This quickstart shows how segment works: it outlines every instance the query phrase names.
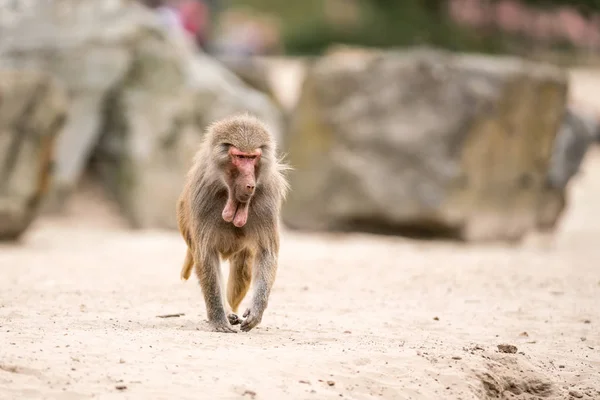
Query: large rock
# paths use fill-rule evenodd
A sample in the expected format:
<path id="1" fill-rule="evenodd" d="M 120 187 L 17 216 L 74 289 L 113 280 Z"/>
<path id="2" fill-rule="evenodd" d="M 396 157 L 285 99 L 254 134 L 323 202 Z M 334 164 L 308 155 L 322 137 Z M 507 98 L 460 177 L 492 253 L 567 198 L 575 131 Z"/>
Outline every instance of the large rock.
<path id="1" fill-rule="evenodd" d="M 232 73 L 204 54 L 197 54 L 184 62 L 167 41 L 160 38 L 148 37 L 139 47 L 131 72 L 105 102 L 105 122 L 102 139 L 97 150 L 96 158 L 105 181 L 109 184 L 133 225 L 137 227 L 177 228 L 174 207 L 190 163 L 205 129 L 209 123 L 234 113 L 248 111 L 262 118 L 273 130 L 277 138 L 281 137 L 282 116 L 276 106 L 264 95 L 247 87 Z"/>
<path id="2" fill-rule="evenodd" d="M 80 2 L 74 8 L 75 2 L 51 2 L 43 1 L 35 3 L 19 0 L 10 19 L 6 19 L 0 27 L 0 66 L 12 68 L 46 71 L 59 79 L 67 88 L 70 99 L 70 117 L 56 144 L 55 177 L 51 192 L 56 206 L 62 204 L 65 196 L 76 184 L 97 141 L 100 131 L 100 115 L 101 104 L 107 93 L 126 73 L 132 57 L 130 48 L 126 43 L 131 43 L 141 29 L 134 19 L 139 13 L 114 12 L 110 1 Z"/>
<path id="3" fill-rule="evenodd" d="M 581 164 L 590 146 L 594 141 L 598 131 L 598 123 L 594 115 L 589 114 L 570 106 L 565 112 L 560 128 L 555 141 L 551 160 L 544 188 L 545 192 L 540 202 L 538 216 L 538 226 L 541 231 L 546 232 L 550 231 L 555 227 L 567 204 L 567 194 L 568 185 L 579 172 Z"/>
<path id="4" fill-rule="evenodd" d="M 65 90 L 48 75 L 27 71 L 0 70 L 0 240 L 16 240 L 23 234 L 37 215 L 41 200 L 45 194 L 51 177 L 51 167 L 54 156 L 54 142 L 67 117 L 67 100 Z"/>
<path id="5" fill-rule="evenodd" d="M 495 58 L 415 49 L 403 52 L 381 52 L 349 54 L 331 54 L 317 61 L 308 71 L 286 146 L 294 172 L 290 176 L 292 190 L 284 208 L 284 221 L 292 228 L 315 230 L 354 230 L 410 234 L 432 234 L 471 240 L 517 240 L 538 226 L 539 203 L 543 203 L 556 135 L 561 123 L 566 101 L 567 77 L 562 70 L 550 66 L 530 63 L 514 58 Z"/>
<path id="6" fill-rule="evenodd" d="M 120 0 L 106 0 L 90 2 L 66 0 L 59 2 L 36 2 L 37 11 L 1 29 L 0 63 L 14 67 L 40 69 L 51 72 L 66 84 L 72 99 L 71 118 L 57 145 L 56 186 L 57 204 L 74 187 L 93 153 L 107 186 L 112 190 L 134 227 L 176 228 L 175 201 L 193 153 L 208 123 L 235 112 L 250 111 L 271 125 L 277 136 L 281 134 L 281 116 L 276 106 L 263 94 L 244 85 L 240 79 L 204 54 L 197 53 L 181 32 L 165 30 L 156 14 L 135 2 Z"/>

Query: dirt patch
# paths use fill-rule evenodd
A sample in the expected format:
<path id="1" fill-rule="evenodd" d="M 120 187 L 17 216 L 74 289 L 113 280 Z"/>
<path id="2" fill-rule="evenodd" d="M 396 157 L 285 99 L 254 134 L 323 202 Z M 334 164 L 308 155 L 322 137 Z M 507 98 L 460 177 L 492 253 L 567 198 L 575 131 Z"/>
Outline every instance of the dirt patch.
<path id="1" fill-rule="evenodd" d="M 481 398 L 492 399 L 537 399 L 541 398 L 556 399 L 562 399 L 565 397 L 563 391 L 554 384 L 551 377 L 543 373 L 528 362 L 522 359 L 521 356 L 505 357 L 499 357 L 495 355 L 490 355 L 484 370 L 475 371 L 475 374 L 481 382 L 484 392 Z"/>

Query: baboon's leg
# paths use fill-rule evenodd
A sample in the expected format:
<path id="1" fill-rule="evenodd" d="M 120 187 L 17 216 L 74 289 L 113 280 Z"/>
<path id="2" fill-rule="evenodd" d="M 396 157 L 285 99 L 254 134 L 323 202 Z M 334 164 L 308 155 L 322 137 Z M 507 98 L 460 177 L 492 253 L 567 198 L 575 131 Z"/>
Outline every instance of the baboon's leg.
<path id="1" fill-rule="evenodd" d="M 253 292 L 253 296 L 251 305 L 242 316 L 246 319 L 241 323 L 241 331 L 249 331 L 261 322 L 264 311 L 267 307 L 271 289 L 275 280 L 277 268 L 277 258 L 274 252 L 262 248 L 257 255 L 252 270 L 252 279 L 254 287 Z"/>
<path id="2" fill-rule="evenodd" d="M 247 293 L 251 282 L 252 277 L 251 273 L 252 269 L 253 254 L 245 248 L 231 257 L 230 262 L 230 267 L 227 291 L 227 299 L 231 308 L 232 313 L 228 317 L 231 324 L 238 324 L 242 322 L 237 315 L 237 311 L 240 304 Z"/>
<path id="3" fill-rule="evenodd" d="M 209 322 L 215 331 L 222 332 L 237 332 L 231 328 L 225 312 L 222 289 L 222 277 L 219 257 L 217 252 L 210 252 L 210 254 L 198 254 L 195 258 L 196 273 L 197 273 L 206 305 L 207 315 Z"/>

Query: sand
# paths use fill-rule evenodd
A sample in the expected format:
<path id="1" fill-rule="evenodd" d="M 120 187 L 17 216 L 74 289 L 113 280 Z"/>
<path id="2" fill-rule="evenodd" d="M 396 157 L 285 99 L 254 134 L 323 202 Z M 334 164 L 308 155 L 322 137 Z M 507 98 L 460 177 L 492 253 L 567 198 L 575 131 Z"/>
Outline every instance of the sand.
<path id="1" fill-rule="evenodd" d="M 447 242 L 427 242 L 373 235 L 318 235 L 284 231 L 279 273 L 263 323 L 249 333 L 221 334 L 208 331 L 200 288 L 195 280 L 181 282 L 178 275 L 186 247 L 177 232 L 127 230 L 113 205 L 101 198 L 96 187 L 84 184 L 63 216 L 38 219 L 20 244 L 0 244 L 0 399 L 383 399 L 600 399 L 600 161 L 599 149 L 587 156 L 581 174 L 572 181 L 569 207 L 555 235 L 548 240 L 531 239 L 521 246 L 463 245 Z M 161 318 L 157 315 L 181 313 L 179 317 Z"/>
<path id="2" fill-rule="evenodd" d="M 110 205 L 94 202 L 97 193 L 83 188 L 64 216 L 38 220 L 21 244 L 0 246 L 0 399 L 246 399 L 293 399 L 374 398 L 397 399 L 569 398 L 600 399 L 600 217 L 596 211 L 600 200 L 600 151 L 587 156 L 582 173 L 573 183 L 570 207 L 552 241 L 531 241 L 519 247 L 462 245 L 446 242 L 426 242 L 371 235 L 315 235 L 284 231 L 279 273 L 263 323 L 249 333 L 223 334 L 209 332 L 197 281 L 180 282 L 179 271 L 185 247 L 177 232 L 138 232 L 126 230 Z M 505 344 L 516 346 L 517 353 L 502 353 L 497 346 Z M 184 313 L 176 318 L 157 318 L 161 314 Z M 86 217 L 86 206 L 95 211 Z"/>

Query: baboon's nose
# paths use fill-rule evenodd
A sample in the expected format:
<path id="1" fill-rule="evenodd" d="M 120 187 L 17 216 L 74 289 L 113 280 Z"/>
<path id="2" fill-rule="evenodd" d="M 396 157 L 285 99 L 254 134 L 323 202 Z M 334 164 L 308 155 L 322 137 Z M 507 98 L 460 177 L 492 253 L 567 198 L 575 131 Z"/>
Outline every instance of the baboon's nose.
<path id="1" fill-rule="evenodd" d="M 253 193 L 254 189 L 255 189 L 255 185 L 253 184 L 248 184 L 247 183 L 246 188 L 248 192 L 249 193 Z"/>

